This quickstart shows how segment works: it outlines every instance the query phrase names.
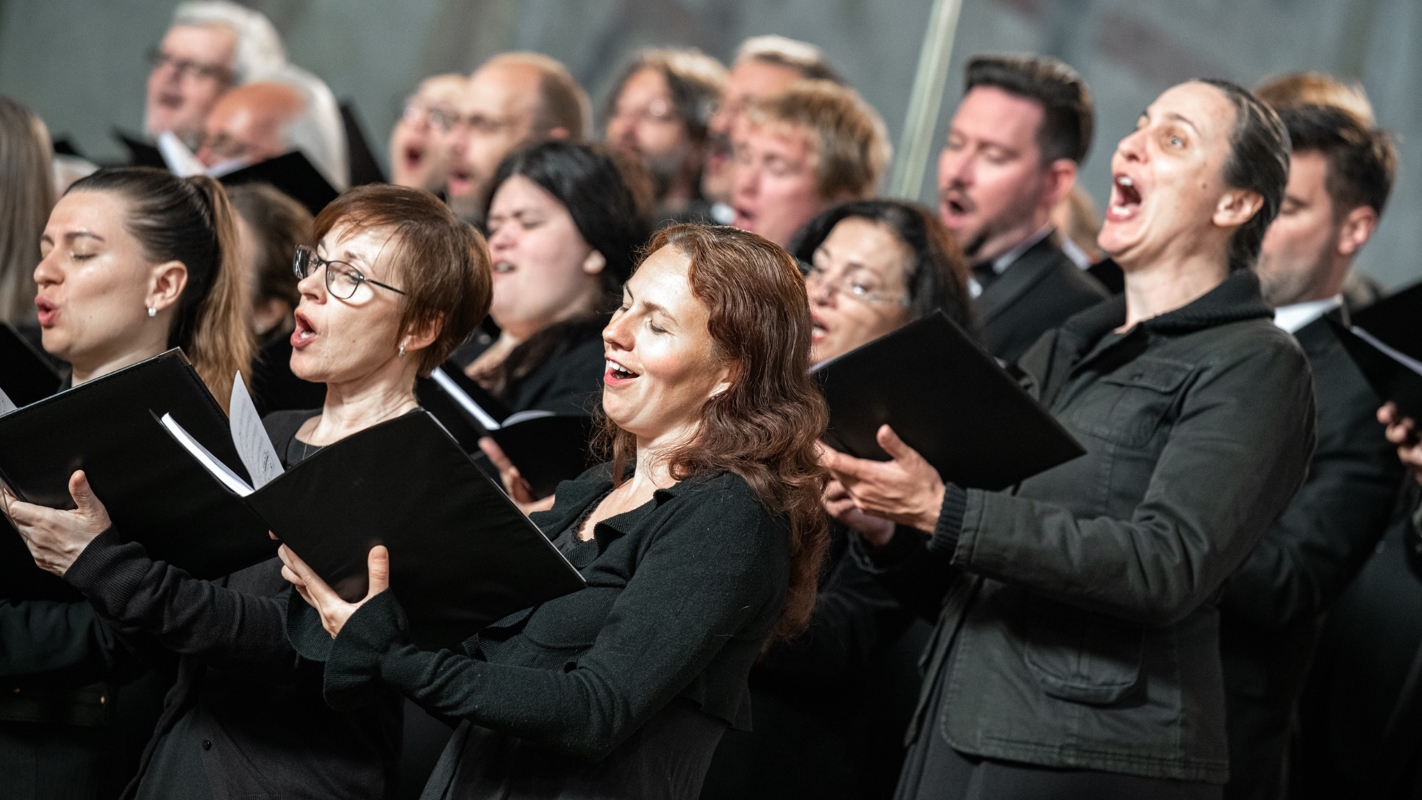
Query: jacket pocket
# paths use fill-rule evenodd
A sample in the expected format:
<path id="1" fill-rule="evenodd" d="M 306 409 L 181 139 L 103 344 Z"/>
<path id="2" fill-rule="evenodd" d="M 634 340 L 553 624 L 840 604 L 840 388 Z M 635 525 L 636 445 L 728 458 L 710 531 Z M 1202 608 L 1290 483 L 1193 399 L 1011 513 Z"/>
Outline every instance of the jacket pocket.
<path id="1" fill-rule="evenodd" d="M 1141 447 L 1151 440 L 1165 419 L 1173 410 L 1187 380 L 1195 370 L 1188 364 L 1150 357 L 1140 357 L 1114 372 L 1100 378 L 1095 399 L 1089 400 L 1083 421 L 1090 432 L 1106 440 L 1130 447 Z"/>
<path id="2" fill-rule="evenodd" d="M 1089 705 L 1110 705 L 1126 697 L 1140 682 L 1145 633 L 1144 628 L 1034 597 L 1028 603 L 1032 621 L 1027 625 L 1023 659 L 1029 671 L 1048 696 Z"/>

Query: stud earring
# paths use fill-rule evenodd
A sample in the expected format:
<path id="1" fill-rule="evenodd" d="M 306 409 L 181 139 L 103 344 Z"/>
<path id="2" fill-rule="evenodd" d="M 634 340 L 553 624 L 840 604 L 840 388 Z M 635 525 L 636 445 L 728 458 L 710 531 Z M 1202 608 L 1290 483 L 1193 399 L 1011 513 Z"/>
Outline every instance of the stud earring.
<path id="1" fill-rule="evenodd" d="M 156 316 L 156 308 L 151 306 L 147 307 L 147 313 L 148 317 L 152 318 Z"/>
<path id="2" fill-rule="evenodd" d="M 405 355 L 406 347 L 403 343 L 399 348 L 399 356 L 402 357 Z"/>

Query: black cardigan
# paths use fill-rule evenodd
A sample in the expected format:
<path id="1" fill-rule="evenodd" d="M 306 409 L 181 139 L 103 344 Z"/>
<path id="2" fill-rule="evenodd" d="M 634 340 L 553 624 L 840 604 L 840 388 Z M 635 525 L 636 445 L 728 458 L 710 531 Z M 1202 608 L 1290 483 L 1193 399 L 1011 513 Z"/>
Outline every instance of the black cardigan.
<path id="1" fill-rule="evenodd" d="M 304 661 L 288 644 L 283 624 L 291 587 L 280 575 L 280 561 L 274 558 L 216 581 L 200 581 L 165 563 L 152 561 L 138 543 L 123 543 L 112 528 L 91 542 L 64 577 L 83 592 L 115 630 L 127 638 L 150 642 L 181 657 L 177 679 L 136 778 L 125 795 L 134 795 L 159 747 L 190 746 L 200 755 L 213 798 L 265 796 L 374 798 L 393 796 L 401 726 L 401 700 L 392 692 L 374 692 L 367 703 L 340 712 L 327 708 L 320 695 L 321 666 Z M 267 427 L 278 453 L 284 454 L 300 423 L 316 412 L 283 412 L 267 417 Z M 198 715 L 182 727 L 193 735 L 191 742 L 162 741 L 178 722 L 191 713 Z M 174 796 L 186 796 L 184 786 L 162 786 L 162 776 L 152 776 L 150 786 Z"/>
<path id="2" fill-rule="evenodd" d="M 613 487 L 606 464 L 559 486 L 555 508 L 533 518 L 589 581 L 586 589 L 501 619 L 464 644 L 463 652 L 426 652 L 409 645 L 396 585 L 359 608 L 334 642 L 305 603 L 290 605 L 289 630 L 298 649 L 309 657 L 326 659 L 325 690 L 328 701 L 341 708 L 382 683 L 397 688 L 436 715 L 465 720 L 436 768 L 424 797 L 442 797 L 457 774 L 488 784 L 479 764 L 460 764 L 472 731 L 481 743 L 494 731 L 526 754 L 499 778 L 506 786 L 542 783 L 543 790 L 517 795 L 542 797 L 601 796 L 629 784 L 599 782 L 602 775 L 637 781 L 648 797 L 696 797 L 701 775 L 664 793 L 652 791 L 653 781 L 680 767 L 663 756 L 644 758 L 646 741 L 634 734 L 678 700 L 715 719 L 743 728 L 751 723 L 747 676 L 779 617 L 787 590 L 790 556 L 785 521 L 767 510 L 742 478 L 731 474 L 697 476 L 660 491 L 645 505 L 595 525 L 593 541 L 580 542 L 575 535 L 578 520 Z M 699 743 L 677 757 L 704 764 L 710 755 Z"/>

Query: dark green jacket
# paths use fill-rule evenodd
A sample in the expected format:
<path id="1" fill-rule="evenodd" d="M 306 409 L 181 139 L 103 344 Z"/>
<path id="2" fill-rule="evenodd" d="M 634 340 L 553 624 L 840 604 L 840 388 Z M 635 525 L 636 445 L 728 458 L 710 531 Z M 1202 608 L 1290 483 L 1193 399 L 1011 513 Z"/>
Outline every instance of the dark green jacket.
<path id="1" fill-rule="evenodd" d="M 948 486 L 936 530 L 928 537 L 902 529 L 882 552 L 869 554 L 884 577 L 939 615 L 938 628 L 926 654 L 925 700 L 936 680 L 946 682 L 940 718 L 924 719 L 924 701 L 909 735 L 941 735 L 960 752 L 1018 762 L 1217 783 L 1228 778 L 1217 598 L 1222 585 L 1284 508 L 1303 480 L 1315 439 L 1313 388 L 1307 361 L 1293 338 L 1273 325 L 1253 272 L 1240 272 L 1187 306 L 1143 322 L 1123 335 L 1112 332 L 1126 320 L 1124 298 L 1114 298 L 1073 317 L 1043 338 L 1019 361 L 1025 384 L 1085 446 L 1087 455 L 1027 480 L 1014 492 L 994 493 Z"/>

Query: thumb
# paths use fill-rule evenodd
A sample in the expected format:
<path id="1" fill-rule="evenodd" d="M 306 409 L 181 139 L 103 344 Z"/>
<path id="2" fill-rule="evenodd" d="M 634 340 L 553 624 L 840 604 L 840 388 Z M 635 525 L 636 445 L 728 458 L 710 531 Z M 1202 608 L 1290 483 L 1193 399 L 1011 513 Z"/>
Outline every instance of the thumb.
<path id="1" fill-rule="evenodd" d="M 84 472 L 80 469 L 71 475 L 68 488 L 79 512 L 85 516 L 89 516 L 103 511 L 103 506 L 95 496 Z"/>
<path id="2" fill-rule="evenodd" d="M 368 555 L 368 563 L 369 585 L 367 597 L 373 596 L 389 588 L 389 556 L 388 549 L 382 545 L 377 545 L 371 549 Z"/>
<path id="3" fill-rule="evenodd" d="M 885 424 L 880 427 L 876 437 L 879 444 L 895 461 L 906 461 L 922 458 L 919 454 L 905 443 L 892 429 L 889 425 Z"/>

